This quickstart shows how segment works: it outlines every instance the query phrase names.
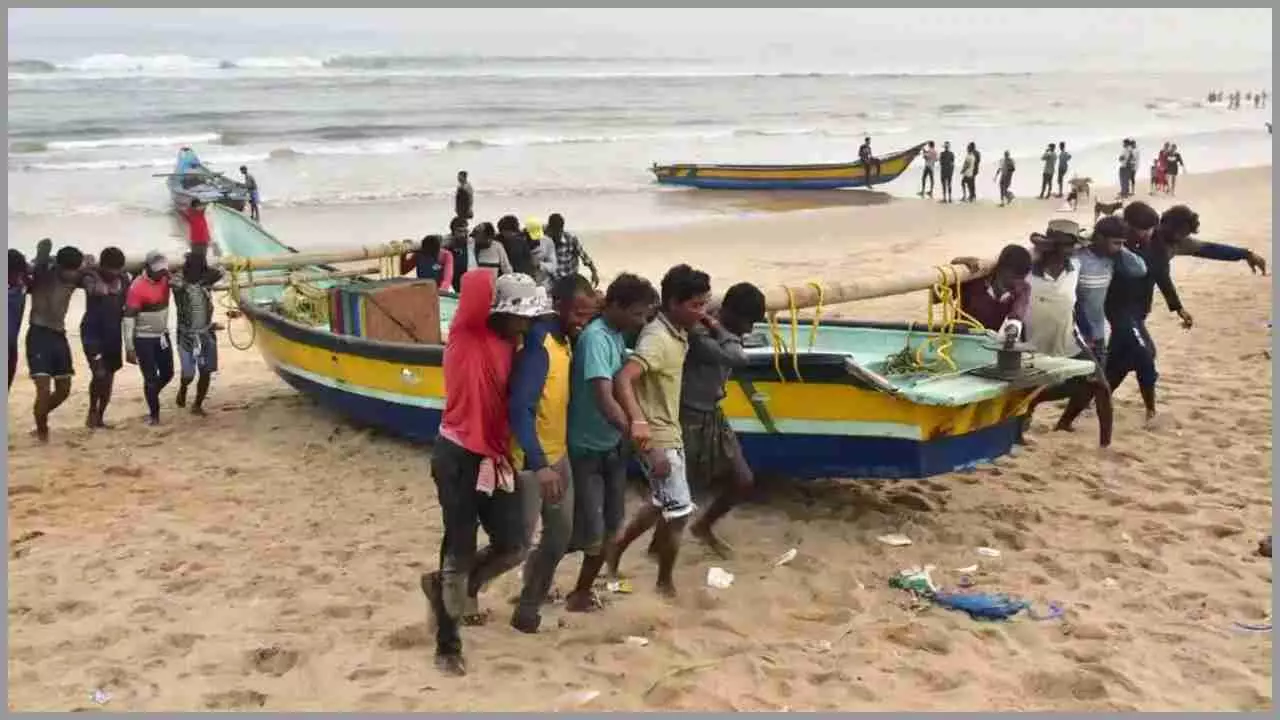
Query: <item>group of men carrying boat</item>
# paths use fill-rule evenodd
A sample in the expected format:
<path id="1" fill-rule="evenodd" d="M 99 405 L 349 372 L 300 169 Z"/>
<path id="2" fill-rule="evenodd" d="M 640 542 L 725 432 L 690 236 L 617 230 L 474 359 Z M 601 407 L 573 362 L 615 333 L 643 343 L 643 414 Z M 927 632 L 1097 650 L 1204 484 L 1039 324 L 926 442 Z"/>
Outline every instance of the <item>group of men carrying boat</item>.
<path id="1" fill-rule="evenodd" d="M 25 345 L 28 367 L 36 389 L 33 411 L 36 438 L 44 443 L 49 437 L 49 416 L 69 398 L 74 374 L 71 350 L 65 328 L 70 302 L 76 290 L 84 290 L 85 308 L 80 327 L 82 349 L 91 372 L 87 428 L 107 428 L 104 415 L 112 397 L 115 375 L 126 362 L 137 365 L 142 373 L 149 425 L 160 423 L 160 393 L 173 378 L 173 349 L 168 328 L 171 297 L 177 313 L 176 337 L 181 370 L 177 406 L 185 407 L 190 384 L 197 384 L 191 412 L 200 416 L 218 363 L 212 287 L 222 278 L 221 271 L 207 265 L 205 253 L 193 247 L 179 273 L 170 273 L 168 260 L 159 252 L 148 253 L 136 278 L 126 271 L 126 255 L 118 248 L 108 246 L 97 260 L 70 245 L 52 253 L 52 241 L 46 238 L 38 243 L 36 256 L 30 264 L 20 250 L 8 250 L 9 387 L 16 373 L 21 325 L 28 295 L 32 300 Z"/>
<path id="2" fill-rule="evenodd" d="M 741 339 L 764 315 L 764 294 L 750 283 L 732 286 L 715 312 L 710 310 L 710 276 L 683 264 L 669 269 L 658 292 L 648 280 L 626 272 L 615 278 L 602 295 L 562 257 L 541 283 L 528 273 L 474 264 L 460 276 L 460 295 L 443 356 L 446 404 L 431 462 L 445 528 L 438 570 L 420 578 L 436 624 L 437 664 L 452 675 L 465 673 L 459 625 L 484 623 L 477 596 L 488 581 L 524 562 L 523 587 L 509 624 L 521 632 L 536 633 L 558 564 L 568 552 L 583 552 L 584 559 L 576 584 L 564 601 L 569 612 L 591 612 L 603 606 L 594 586 L 603 569 L 626 590 L 618 569 L 624 551 L 641 536 L 656 527 L 651 553 L 658 558 L 658 590 L 675 594 L 674 568 L 684 529 L 695 509 L 690 481 L 725 481 L 727 485 L 690 529 L 722 555 L 732 552 L 712 528 L 741 498 L 753 479 L 719 404 L 731 369 L 746 362 Z M 629 458 L 638 460 L 650 486 L 650 502 L 624 526 L 624 486 Z M 490 544 L 477 552 L 476 527 L 485 528 Z M 483 233 L 466 243 L 466 253 L 477 254 Z M 542 529 L 535 546 L 533 535 L 539 521 Z M 553 215 L 548 231 L 560 232 Z"/>
<path id="3" fill-rule="evenodd" d="M 987 329 L 1013 339 L 1024 339 L 1037 353 L 1093 360 L 1098 368 L 1092 377 L 1070 381 L 1038 395 L 1022 424 L 1027 428 L 1036 404 L 1053 400 L 1070 400 L 1056 428 L 1069 431 L 1080 414 L 1096 400 L 1101 446 L 1108 446 L 1113 436 L 1111 395 L 1130 373 L 1136 375 L 1148 422 L 1156 418 L 1156 348 L 1146 325 L 1158 287 L 1170 311 L 1178 314 L 1185 329 L 1194 321 L 1182 304 L 1170 274 L 1171 259 L 1178 254 L 1220 261 L 1246 261 L 1252 270 L 1266 273 L 1265 261 L 1248 249 L 1196 240 L 1192 236 L 1199 232 L 1199 216 L 1186 205 L 1174 206 L 1161 214 L 1144 202 L 1132 202 L 1120 214 L 1100 218 L 1086 241 L 1078 224 L 1069 220 L 1050 221 L 1046 232 L 1031 235 L 1032 251 L 1018 244 L 1004 247 L 993 271 L 983 279 L 967 282 L 961 288 L 962 308 Z M 952 263 L 977 267 L 975 258 L 956 258 Z"/>

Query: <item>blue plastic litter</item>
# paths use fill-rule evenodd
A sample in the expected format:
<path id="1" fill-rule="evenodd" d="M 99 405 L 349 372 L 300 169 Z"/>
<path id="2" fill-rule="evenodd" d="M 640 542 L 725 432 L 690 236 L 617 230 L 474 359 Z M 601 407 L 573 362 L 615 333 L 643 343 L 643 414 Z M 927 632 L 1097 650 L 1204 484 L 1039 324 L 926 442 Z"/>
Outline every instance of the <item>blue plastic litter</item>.
<path id="1" fill-rule="evenodd" d="M 975 619 L 988 620 L 1006 620 L 1031 606 L 1027 601 L 1013 598 L 1003 594 L 974 593 L 970 594 L 939 592 L 932 598 L 935 603 L 946 608 L 965 612 Z"/>
<path id="2" fill-rule="evenodd" d="M 1061 602 L 1053 601 L 1049 603 L 1048 612 L 1041 614 L 1037 612 L 1032 608 L 1028 608 L 1028 614 L 1033 620 L 1040 621 L 1046 621 L 1063 617 L 1065 609 Z"/>

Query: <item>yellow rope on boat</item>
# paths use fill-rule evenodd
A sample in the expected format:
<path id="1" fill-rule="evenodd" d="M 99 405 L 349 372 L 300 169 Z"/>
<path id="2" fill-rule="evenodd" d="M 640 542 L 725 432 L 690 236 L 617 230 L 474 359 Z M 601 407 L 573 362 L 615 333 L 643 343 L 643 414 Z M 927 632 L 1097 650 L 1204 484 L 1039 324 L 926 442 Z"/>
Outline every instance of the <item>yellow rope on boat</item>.
<path id="1" fill-rule="evenodd" d="M 245 258 L 235 257 L 230 264 L 228 276 L 228 289 L 223 298 L 224 308 L 228 317 L 227 332 L 228 341 L 234 349 L 244 351 L 252 347 L 256 338 L 256 324 L 249 320 L 251 330 L 248 342 L 242 346 L 236 342 L 231 328 L 232 320 L 242 315 L 239 302 L 241 290 L 240 281 L 240 273 L 245 271 L 250 286 L 252 286 L 252 263 Z"/>
<path id="2" fill-rule="evenodd" d="M 784 342 L 778 328 L 777 315 L 777 311 L 772 311 L 767 314 L 767 320 L 771 338 L 771 345 L 775 372 L 781 382 L 786 383 L 786 379 L 781 369 L 781 352 L 780 348 L 784 348 Z"/>
<path id="3" fill-rule="evenodd" d="M 983 332 L 984 326 L 963 310 L 959 289 L 958 271 L 951 265 L 935 267 L 939 279 L 931 289 L 932 295 L 929 299 L 927 309 L 927 322 L 928 336 L 916 349 L 914 353 L 910 353 L 910 332 L 906 348 L 886 359 L 886 371 L 891 374 L 930 373 L 958 370 L 958 365 L 952 358 L 950 352 L 954 345 L 953 339 L 957 326 L 963 325 Z M 935 299 L 940 308 L 940 317 L 935 320 Z M 931 349 L 934 356 L 934 360 L 925 360 Z"/>
<path id="4" fill-rule="evenodd" d="M 809 348 L 811 351 L 814 349 L 820 326 L 825 297 L 825 287 L 820 281 L 811 281 L 807 285 L 814 288 L 818 295 L 809 342 Z"/>
<path id="5" fill-rule="evenodd" d="M 798 310 L 793 291 L 790 287 L 784 285 L 788 300 L 790 316 L 790 329 L 791 339 L 790 352 L 792 360 L 792 366 L 798 381 L 803 382 L 798 360 Z"/>

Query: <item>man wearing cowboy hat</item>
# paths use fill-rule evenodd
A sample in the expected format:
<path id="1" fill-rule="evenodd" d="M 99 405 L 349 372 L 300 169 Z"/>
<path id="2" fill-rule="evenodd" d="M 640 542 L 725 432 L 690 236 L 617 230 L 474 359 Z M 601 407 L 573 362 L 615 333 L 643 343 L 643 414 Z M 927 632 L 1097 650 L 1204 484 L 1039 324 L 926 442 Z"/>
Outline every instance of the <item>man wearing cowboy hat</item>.
<path id="1" fill-rule="evenodd" d="M 1075 403 L 1091 396 L 1098 404 L 1101 447 L 1109 446 L 1112 436 L 1112 413 L 1109 390 L 1100 363 L 1081 335 L 1076 323 L 1077 293 L 1081 270 L 1081 263 L 1073 257 L 1082 240 L 1083 231 L 1076 221 L 1057 219 L 1050 222 L 1045 233 L 1030 236 L 1036 255 L 1027 281 L 1030 287 L 1030 299 L 1026 329 L 1027 342 L 1038 352 L 1047 355 L 1091 360 L 1095 363 L 1095 372 L 1087 378 L 1074 378 L 1049 389 L 1038 397 L 1028 410 L 1023 423 L 1024 430 L 1029 425 L 1036 406 L 1041 402 L 1070 398 Z M 1068 428 L 1060 422 L 1059 429 Z"/>
<path id="2" fill-rule="evenodd" d="M 431 462 L 445 529 L 438 571 L 422 575 L 420 582 L 436 624 L 436 663 L 443 673 L 458 676 L 466 674 L 459 624 L 481 624 L 485 619 L 478 609 L 478 593 L 485 584 L 521 563 L 526 550 L 523 510 L 510 455 L 511 433 L 508 417 L 508 388 L 516 348 L 533 320 L 553 311 L 547 292 L 526 275 L 511 272 L 499 277 L 487 269 L 477 268 L 463 275 L 457 308 L 451 323 L 443 359 L 446 401 Z M 489 546 L 477 552 L 476 530 L 482 525 L 489 537 Z"/>

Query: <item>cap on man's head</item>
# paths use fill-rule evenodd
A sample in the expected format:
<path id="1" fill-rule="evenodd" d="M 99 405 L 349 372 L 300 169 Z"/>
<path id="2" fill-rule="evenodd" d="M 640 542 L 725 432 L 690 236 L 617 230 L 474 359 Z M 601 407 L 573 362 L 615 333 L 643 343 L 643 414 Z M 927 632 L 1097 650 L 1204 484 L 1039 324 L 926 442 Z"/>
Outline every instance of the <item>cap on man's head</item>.
<path id="1" fill-rule="evenodd" d="M 494 301 L 489 314 L 507 314 L 529 318 L 534 318 L 550 314 L 554 311 L 550 298 L 545 288 L 539 285 L 528 275 L 521 273 L 508 273 L 497 278 L 495 285 L 495 294 Z"/>
<path id="2" fill-rule="evenodd" d="M 168 262 L 166 256 L 161 252 L 157 250 L 151 250 L 145 256 L 144 263 L 146 267 L 154 272 L 158 272 L 168 268 Z"/>
<path id="3" fill-rule="evenodd" d="M 536 218 L 530 217 L 525 219 L 525 231 L 532 240 L 537 241 L 542 239 L 543 235 L 543 226 L 541 221 Z"/>

